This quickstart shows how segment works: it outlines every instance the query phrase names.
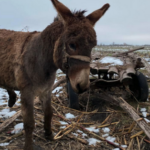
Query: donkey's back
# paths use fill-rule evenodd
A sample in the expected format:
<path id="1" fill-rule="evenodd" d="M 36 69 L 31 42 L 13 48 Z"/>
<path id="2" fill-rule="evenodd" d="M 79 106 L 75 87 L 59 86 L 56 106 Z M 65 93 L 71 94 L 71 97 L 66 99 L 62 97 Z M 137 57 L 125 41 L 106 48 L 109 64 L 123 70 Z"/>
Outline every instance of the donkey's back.
<path id="1" fill-rule="evenodd" d="M 18 67 L 22 65 L 23 61 L 22 57 L 24 53 L 24 48 L 26 40 L 27 40 L 31 33 L 27 32 L 18 32 L 7 30 L 0 30 L 0 87 L 3 87 L 7 89 L 18 89 L 18 86 L 16 82 L 16 78 Z"/>

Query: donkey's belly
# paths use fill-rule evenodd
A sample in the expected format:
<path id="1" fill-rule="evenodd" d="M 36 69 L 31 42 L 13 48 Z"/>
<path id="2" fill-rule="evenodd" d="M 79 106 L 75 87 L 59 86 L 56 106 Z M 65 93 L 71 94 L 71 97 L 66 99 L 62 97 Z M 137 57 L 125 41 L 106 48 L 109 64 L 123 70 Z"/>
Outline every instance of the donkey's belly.
<path id="1" fill-rule="evenodd" d="M 14 59 L 13 57 L 9 57 L 5 54 L 4 53 L 1 55 L 0 56 L 0 86 L 2 86 L 6 88 L 6 89 L 8 88 L 12 89 L 16 89 L 16 84 L 14 72 L 15 72 L 15 68 Z M 5 57 L 6 57 L 6 59 L 2 59 Z M 3 57 L 3 58 L 1 57 L 2 55 Z M 0 53 L 1 54 L 1 50 Z"/>
<path id="2" fill-rule="evenodd" d="M 6 89 L 8 89 L 19 90 L 15 83 L 15 80 L 12 78 L 8 78 L 4 79 L 6 78 L 0 76 L 0 87 Z"/>

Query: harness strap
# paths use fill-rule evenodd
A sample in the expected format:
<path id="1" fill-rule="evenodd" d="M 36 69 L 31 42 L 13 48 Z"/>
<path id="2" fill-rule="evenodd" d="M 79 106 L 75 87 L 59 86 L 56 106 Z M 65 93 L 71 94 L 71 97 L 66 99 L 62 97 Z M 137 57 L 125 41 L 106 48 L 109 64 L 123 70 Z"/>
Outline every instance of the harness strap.
<path id="1" fill-rule="evenodd" d="M 91 59 L 90 57 L 78 55 L 70 55 L 67 57 L 80 60 L 86 62 L 90 63 Z"/>
<path id="2" fill-rule="evenodd" d="M 70 58 L 79 60 L 85 62 L 90 63 L 91 59 L 90 57 L 79 55 L 69 55 L 66 51 L 66 47 L 64 44 L 63 53 L 63 62 L 62 66 L 64 71 L 65 71 L 66 74 L 70 66 L 68 60 Z"/>

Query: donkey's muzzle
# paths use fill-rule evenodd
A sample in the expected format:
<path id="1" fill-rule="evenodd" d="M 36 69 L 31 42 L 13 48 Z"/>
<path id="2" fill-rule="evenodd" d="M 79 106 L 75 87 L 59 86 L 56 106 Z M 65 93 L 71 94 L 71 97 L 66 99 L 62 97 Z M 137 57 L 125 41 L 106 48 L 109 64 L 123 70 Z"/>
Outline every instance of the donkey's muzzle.
<path id="1" fill-rule="evenodd" d="M 83 69 L 79 71 L 75 74 L 69 77 L 71 85 L 74 91 L 79 94 L 85 92 L 89 87 L 90 83 L 89 78 L 89 74 L 90 70 L 88 67 L 87 69 Z"/>

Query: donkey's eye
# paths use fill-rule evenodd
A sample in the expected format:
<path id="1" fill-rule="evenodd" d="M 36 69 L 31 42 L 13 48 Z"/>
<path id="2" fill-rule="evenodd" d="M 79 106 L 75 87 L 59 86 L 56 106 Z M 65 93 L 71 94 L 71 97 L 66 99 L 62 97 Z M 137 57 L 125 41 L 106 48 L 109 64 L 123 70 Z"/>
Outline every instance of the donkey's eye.
<path id="1" fill-rule="evenodd" d="M 69 43 L 69 47 L 73 50 L 76 51 L 76 45 L 72 43 L 70 45 Z"/>

